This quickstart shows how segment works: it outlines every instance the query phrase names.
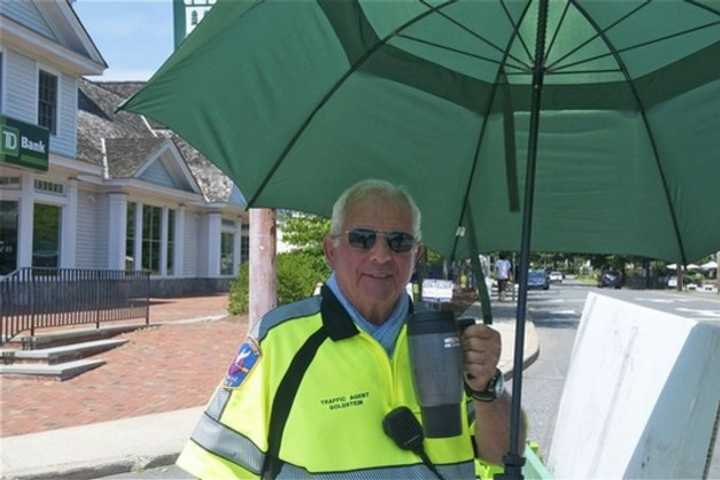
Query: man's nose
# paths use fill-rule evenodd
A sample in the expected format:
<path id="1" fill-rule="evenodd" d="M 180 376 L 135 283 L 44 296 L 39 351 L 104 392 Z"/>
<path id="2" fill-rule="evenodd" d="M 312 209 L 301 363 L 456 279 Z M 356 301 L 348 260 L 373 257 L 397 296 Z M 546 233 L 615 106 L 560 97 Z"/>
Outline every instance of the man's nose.
<path id="1" fill-rule="evenodd" d="M 392 252 L 388 246 L 386 238 L 382 234 L 378 234 L 375 242 L 373 246 L 370 251 L 370 255 L 372 260 L 379 263 L 384 263 L 392 259 Z"/>

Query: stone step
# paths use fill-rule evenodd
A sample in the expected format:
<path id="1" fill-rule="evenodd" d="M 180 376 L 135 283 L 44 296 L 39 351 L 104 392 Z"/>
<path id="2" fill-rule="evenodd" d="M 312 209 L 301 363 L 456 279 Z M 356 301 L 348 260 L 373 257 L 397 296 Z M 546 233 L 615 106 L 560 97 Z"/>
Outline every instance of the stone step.
<path id="1" fill-rule="evenodd" d="M 50 365 L 62 363 L 86 357 L 118 347 L 128 342 L 128 339 L 109 339 L 105 340 L 99 340 L 36 350 L 19 350 L 14 353 L 13 359 L 15 364 L 20 363 L 37 363 L 42 362 Z"/>
<path id="2" fill-rule="evenodd" d="M 51 365 L 39 364 L 24 364 L 0 365 L 0 374 L 4 376 L 34 376 L 54 378 L 61 381 L 67 380 L 87 371 L 101 366 L 106 363 L 103 359 L 83 359 L 74 361 Z"/>
<path id="3" fill-rule="evenodd" d="M 130 325 L 104 326 L 100 328 L 79 328 L 67 330 L 36 334 L 34 338 L 29 335 L 23 335 L 13 340 L 32 349 L 43 349 L 76 343 L 92 341 L 109 338 L 124 333 L 147 327 L 145 324 L 131 324 Z"/>

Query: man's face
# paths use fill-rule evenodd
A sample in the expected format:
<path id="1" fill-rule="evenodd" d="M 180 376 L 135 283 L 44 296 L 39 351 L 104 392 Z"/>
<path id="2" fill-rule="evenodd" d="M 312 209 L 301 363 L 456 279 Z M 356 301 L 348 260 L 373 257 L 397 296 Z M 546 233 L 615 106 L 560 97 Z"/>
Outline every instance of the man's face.
<path id="1" fill-rule="evenodd" d="M 373 247 L 366 249 L 351 246 L 348 241 L 347 231 L 358 228 L 387 232 L 404 232 L 412 235 L 412 219 L 410 209 L 405 202 L 378 195 L 358 201 L 349 206 L 340 237 L 336 238 L 326 237 L 324 247 L 327 261 L 335 273 L 342 292 L 367 320 L 377 324 L 384 322 L 389 315 L 411 276 L 420 247 L 413 247 L 410 252 L 400 253 L 393 252 L 389 247 L 384 235 L 378 234 Z"/>

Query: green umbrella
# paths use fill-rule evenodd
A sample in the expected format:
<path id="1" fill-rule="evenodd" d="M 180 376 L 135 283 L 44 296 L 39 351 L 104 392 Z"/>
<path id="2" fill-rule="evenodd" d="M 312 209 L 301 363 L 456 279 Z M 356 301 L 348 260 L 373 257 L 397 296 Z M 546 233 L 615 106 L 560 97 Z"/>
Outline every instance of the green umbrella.
<path id="1" fill-rule="evenodd" d="M 459 259 L 481 251 L 521 250 L 517 355 L 522 352 L 529 250 L 635 254 L 686 264 L 720 248 L 720 218 L 717 207 L 720 172 L 720 4 L 719 0 L 620 1 L 616 0 L 448 0 L 247 1 L 219 0 L 207 17 L 146 85 L 123 108 L 149 116 L 175 130 L 233 179 L 253 207 L 285 207 L 328 216 L 339 193 L 354 182 L 368 177 L 383 178 L 407 186 L 423 212 L 424 241 L 446 255 Z M 514 369 L 513 438 L 506 471 L 517 472 L 521 369 Z"/>

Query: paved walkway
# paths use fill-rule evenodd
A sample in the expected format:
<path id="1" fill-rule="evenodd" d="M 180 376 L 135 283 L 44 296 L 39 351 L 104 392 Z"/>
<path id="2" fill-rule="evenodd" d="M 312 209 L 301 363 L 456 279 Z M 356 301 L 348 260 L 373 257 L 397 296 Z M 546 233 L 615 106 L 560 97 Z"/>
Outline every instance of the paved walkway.
<path id="1" fill-rule="evenodd" d="M 246 316 L 231 317 L 226 320 L 186 323 L 177 321 L 217 316 L 226 314 L 227 296 L 161 299 L 151 305 L 151 327 L 117 336 L 131 340 L 119 348 L 97 355 L 107 361 L 106 365 L 66 381 L 11 378 L 2 380 L 0 390 L 0 437 L 18 435 L 199 406 L 206 403 L 213 389 L 222 378 L 246 332 Z M 162 326 L 152 326 L 156 322 L 169 322 Z"/>

